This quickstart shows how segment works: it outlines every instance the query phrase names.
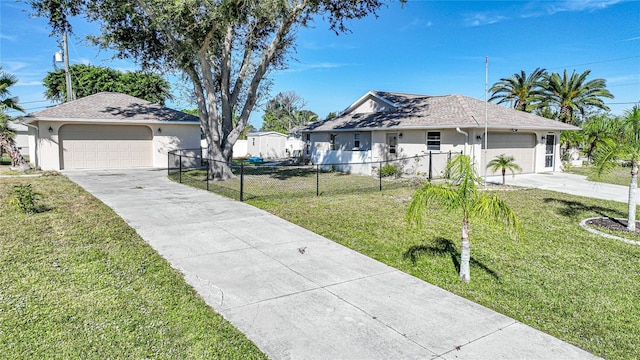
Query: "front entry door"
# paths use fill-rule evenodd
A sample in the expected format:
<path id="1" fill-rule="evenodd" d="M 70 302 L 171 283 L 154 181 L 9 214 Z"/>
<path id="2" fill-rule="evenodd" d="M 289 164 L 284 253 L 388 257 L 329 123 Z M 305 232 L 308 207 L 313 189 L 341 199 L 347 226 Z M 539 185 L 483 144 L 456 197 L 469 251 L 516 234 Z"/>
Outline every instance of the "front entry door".
<path id="1" fill-rule="evenodd" d="M 554 170 L 555 152 L 555 135 L 553 134 L 548 134 L 546 135 L 545 158 L 545 168 L 548 170 Z"/>
<path id="2" fill-rule="evenodd" d="M 387 135 L 386 133 L 387 139 L 387 155 L 386 153 L 387 159 L 385 160 L 395 160 L 397 157 L 397 133 L 388 133 Z"/>

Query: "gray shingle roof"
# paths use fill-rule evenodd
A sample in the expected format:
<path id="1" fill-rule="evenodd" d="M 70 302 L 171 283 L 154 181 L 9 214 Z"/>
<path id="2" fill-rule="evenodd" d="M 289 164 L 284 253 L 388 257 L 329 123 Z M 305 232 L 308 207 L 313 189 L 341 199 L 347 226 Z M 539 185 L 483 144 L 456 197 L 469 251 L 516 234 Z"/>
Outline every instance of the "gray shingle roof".
<path id="1" fill-rule="evenodd" d="M 395 110 L 359 114 L 348 112 L 332 119 L 321 121 L 309 125 L 301 131 L 322 131 L 373 130 L 381 128 L 390 129 L 447 128 L 485 128 L 485 102 L 480 100 L 456 94 L 440 96 L 417 95 L 377 91 L 372 91 L 368 93 L 374 97 L 383 99 L 395 105 Z M 487 107 L 487 123 L 489 129 L 527 129 L 550 130 L 578 130 L 579 128 L 553 120 L 544 118 L 536 115 L 489 103 Z"/>
<path id="2" fill-rule="evenodd" d="M 136 121 L 169 121 L 173 122 L 192 121 L 199 121 L 198 117 L 175 110 L 128 95 L 120 93 L 106 92 L 101 92 L 37 112 L 30 114 L 25 120 L 31 119 L 36 120 L 76 119 L 91 120 Z"/>

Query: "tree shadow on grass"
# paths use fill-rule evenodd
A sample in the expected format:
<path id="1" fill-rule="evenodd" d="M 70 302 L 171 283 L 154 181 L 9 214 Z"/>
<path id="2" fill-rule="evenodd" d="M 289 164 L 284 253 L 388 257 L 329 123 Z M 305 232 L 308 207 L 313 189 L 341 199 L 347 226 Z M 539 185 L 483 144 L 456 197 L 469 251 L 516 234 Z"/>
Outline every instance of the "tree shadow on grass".
<path id="1" fill-rule="evenodd" d="M 433 239 L 434 245 L 430 246 L 422 245 L 416 245 L 411 247 L 403 254 L 403 258 L 408 259 L 414 264 L 415 264 L 418 258 L 423 255 L 438 256 L 444 256 L 448 255 L 451 259 L 457 274 L 460 270 L 460 253 L 454 245 L 452 241 L 448 239 L 438 237 L 438 238 Z M 473 258 L 473 255 L 470 259 L 470 266 L 480 269 L 498 281 L 500 280 L 500 275 L 479 261 Z"/>
<path id="2" fill-rule="evenodd" d="M 609 218 L 618 217 L 623 217 L 627 215 L 614 209 L 597 206 L 588 206 L 581 202 L 575 201 L 566 200 L 562 200 L 554 198 L 545 198 L 542 200 L 546 203 L 559 202 L 562 206 L 557 210 L 560 215 L 567 217 L 573 217 L 580 216 L 582 213 L 593 212 L 603 217 Z"/>

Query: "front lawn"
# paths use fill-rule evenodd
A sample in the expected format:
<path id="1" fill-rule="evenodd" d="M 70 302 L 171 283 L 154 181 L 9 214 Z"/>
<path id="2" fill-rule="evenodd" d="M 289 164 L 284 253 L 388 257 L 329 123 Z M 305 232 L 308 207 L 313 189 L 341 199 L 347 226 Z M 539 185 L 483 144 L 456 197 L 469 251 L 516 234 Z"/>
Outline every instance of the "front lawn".
<path id="1" fill-rule="evenodd" d="M 253 343 L 209 307 L 170 265 L 163 259 L 120 218 L 106 206 L 63 176 L 44 176 L 36 178 L 0 178 L 0 323 L 0 357 L 10 359 L 99 359 L 120 358 L 143 359 L 237 359 L 266 358 Z M 8 205 L 13 189 L 16 184 L 30 184 L 41 196 L 39 212 L 33 215 L 18 213 Z"/>
<path id="2" fill-rule="evenodd" d="M 481 223 L 471 223 L 471 284 L 459 282 L 456 268 L 459 256 L 460 218 L 436 208 L 430 210 L 430 220 L 422 231 L 407 228 L 403 216 L 412 195 L 412 189 L 404 188 L 379 192 L 306 197 L 254 198 L 248 202 L 371 257 L 578 346 L 597 355 L 610 359 L 640 358 L 640 270 L 640 247 L 597 236 L 579 227 L 579 220 L 599 216 L 626 217 L 626 204 L 578 197 L 549 191 L 535 190 L 498 191 L 499 196 L 516 211 L 524 225 L 525 235 L 519 240 L 511 240 L 500 230 Z"/>
<path id="3" fill-rule="evenodd" d="M 602 175 L 598 176 L 594 167 L 592 166 L 584 166 L 582 167 L 571 167 L 564 171 L 571 173 L 586 176 L 588 180 L 596 182 L 608 183 L 612 184 L 625 186 L 628 187 L 630 183 L 631 177 L 631 167 L 620 166 L 613 168 L 611 172 L 607 173 L 603 173 Z"/>

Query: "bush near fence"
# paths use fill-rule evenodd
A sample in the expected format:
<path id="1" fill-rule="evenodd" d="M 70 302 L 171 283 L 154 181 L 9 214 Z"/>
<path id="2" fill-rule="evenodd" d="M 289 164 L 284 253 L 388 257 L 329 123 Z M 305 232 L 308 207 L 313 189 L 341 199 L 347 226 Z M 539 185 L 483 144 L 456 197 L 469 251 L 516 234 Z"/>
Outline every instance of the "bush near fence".
<path id="1" fill-rule="evenodd" d="M 429 153 L 425 155 L 379 162 L 351 164 L 347 163 L 304 165 L 290 164 L 286 161 L 252 164 L 236 160 L 229 165 L 236 178 L 223 181 L 208 180 L 207 175 L 214 160 L 207 159 L 202 149 L 179 149 L 168 153 L 168 175 L 176 181 L 215 192 L 221 195 L 242 201 L 253 199 L 277 197 L 293 197 L 316 196 L 345 193 L 380 191 L 393 188 L 415 186 L 423 182 L 443 177 L 447 160 L 458 153 Z M 374 175 L 359 175 L 340 170 L 362 167 L 362 165 L 370 166 Z M 391 166 L 397 170 L 393 176 L 384 176 L 384 171 L 378 171 L 386 166 Z"/>

